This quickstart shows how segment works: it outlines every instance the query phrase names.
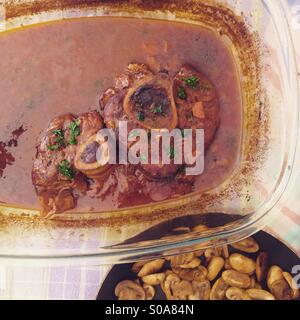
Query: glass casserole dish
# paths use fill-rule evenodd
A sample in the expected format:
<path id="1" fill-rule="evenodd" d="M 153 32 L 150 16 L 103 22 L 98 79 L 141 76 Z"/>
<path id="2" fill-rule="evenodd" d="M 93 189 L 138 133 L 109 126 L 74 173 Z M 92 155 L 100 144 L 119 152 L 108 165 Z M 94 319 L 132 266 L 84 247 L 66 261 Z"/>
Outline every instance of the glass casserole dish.
<path id="1" fill-rule="evenodd" d="M 40 258 L 64 261 L 73 261 L 77 259 L 88 259 L 90 263 L 119 263 L 161 255 L 168 255 L 240 240 L 261 229 L 265 224 L 271 210 L 282 196 L 289 182 L 294 165 L 298 128 L 298 99 L 297 76 L 293 47 L 290 36 L 284 1 L 156 1 L 7 1 L 2 9 L 1 32 L 7 37 L 24 29 L 28 26 L 57 21 L 72 23 L 78 19 L 103 19 L 108 16 L 137 19 L 163 20 L 167 23 L 177 22 L 211 30 L 225 43 L 233 55 L 240 85 L 242 105 L 242 127 L 238 159 L 230 175 L 211 188 L 181 197 L 148 205 L 103 212 L 82 212 L 57 214 L 49 219 L 40 218 L 38 210 L 21 207 L 17 202 L 10 204 L 2 203 L 0 207 L 0 256 L 10 258 Z M 1 124 L 6 125 L 5 120 Z"/>

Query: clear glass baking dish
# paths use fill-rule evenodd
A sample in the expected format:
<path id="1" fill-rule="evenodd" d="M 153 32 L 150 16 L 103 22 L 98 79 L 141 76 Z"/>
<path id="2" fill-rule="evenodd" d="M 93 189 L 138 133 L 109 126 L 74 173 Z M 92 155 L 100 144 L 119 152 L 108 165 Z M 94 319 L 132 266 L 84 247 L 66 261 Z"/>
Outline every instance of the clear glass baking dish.
<path id="1" fill-rule="evenodd" d="M 219 186 L 204 193 L 195 193 L 175 200 L 110 212 L 92 213 L 60 214 L 49 220 L 41 219 L 38 211 L 14 206 L 0 205 L 0 259 L 6 259 L 36 259 L 40 261 L 66 263 L 82 262 L 100 264 L 121 263 L 204 248 L 240 240 L 263 228 L 268 218 L 272 218 L 271 210 L 278 202 L 286 190 L 293 170 L 298 134 L 298 98 L 297 73 L 293 48 L 286 13 L 287 7 L 285 0 L 237 0 L 215 1 L 204 0 L 144 1 L 62 1 L 6 1 L 0 12 L 0 32 L 51 21 L 108 16 L 115 16 L 174 21 L 205 26 L 218 32 L 231 49 L 238 69 L 243 99 L 243 128 L 240 160 L 231 176 Z"/>

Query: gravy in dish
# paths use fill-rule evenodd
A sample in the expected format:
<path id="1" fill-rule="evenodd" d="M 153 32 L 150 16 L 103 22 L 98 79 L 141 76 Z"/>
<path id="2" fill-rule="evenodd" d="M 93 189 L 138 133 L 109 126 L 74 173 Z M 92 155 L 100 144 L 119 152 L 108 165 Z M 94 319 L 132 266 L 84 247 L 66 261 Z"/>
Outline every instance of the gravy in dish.
<path id="1" fill-rule="evenodd" d="M 162 179 L 158 175 L 162 173 L 152 168 L 143 168 L 137 174 L 134 169 L 118 166 L 106 174 L 104 184 L 94 183 L 94 179 L 89 180 L 82 191 L 75 195 L 76 203 L 71 210 L 78 211 L 103 211 L 160 201 L 183 195 L 195 191 L 202 192 L 220 184 L 231 174 L 239 158 L 241 134 L 242 112 L 241 96 L 237 71 L 230 49 L 226 46 L 221 37 L 206 28 L 171 22 L 123 18 L 94 18 L 74 20 L 44 24 L 5 34 L 0 37 L 1 56 L 0 67 L 1 72 L 0 87 L 1 106 L 0 113 L 0 139 L 6 151 L 11 157 L 1 172 L 0 183 L 0 201 L 18 206 L 40 208 L 39 200 L 32 182 L 32 166 L 37 156 L 36 145 L 51 123 L 60 117 L 71 114 L 70 123 L 82 116 L 95 115 L 94 112 L 105 118 L 105 109 L 98 100 L 108 88 L 112 88 L 116 78 L 123 74 L 126 67 L 131 64 L 144 65 L 155 75 L 167 71 L 168 77 L 174 81 L 176 90 L 175 99 L 181 84 L 176 83 L 176 78 L 184 66 L 191 66 L 192 72 L 209 81 L 218 98 L 218 123 L 207 142 L 205 157 L 205 172 L 190 183 L 176 179 L 172 172 Z M 22 134 L 18 136 L 18 146 L 9 145 L 12 133 L 19 128 L 23 128 Z M 142 183 L 135 183 L 140 174 Z M 1 159 L 6 155 L 0 150 Z M 62 199 L 69 199 L 63 192 Z M 132 109 L 137 113 L 135 104 Z M 108 126 L 105 122 L 101 126 Z"/>

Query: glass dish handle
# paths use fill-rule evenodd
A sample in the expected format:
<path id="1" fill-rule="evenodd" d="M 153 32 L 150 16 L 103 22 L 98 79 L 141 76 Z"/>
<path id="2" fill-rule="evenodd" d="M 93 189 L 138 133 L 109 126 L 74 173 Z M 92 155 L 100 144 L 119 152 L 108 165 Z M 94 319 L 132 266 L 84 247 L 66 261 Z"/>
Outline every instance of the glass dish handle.
<path id="1" fill-rule="evenodd" d="M 292 16 L 291 19 L 291 26 L 292 30 L 300 30 L 300 1 L 298 0 L 289 0 L 288 2 L 290 6 L 290 11 Z"/>
<path id="2" fill-rule="evenodd" d="M 285 193 L 284 199 L 282 199 L 281 204 L 299 215 L 299 222 L 300 220 L 300 128 L 298 128 L 298 142 L 296 154 L 295 158 L 295 162 L 291 177 L 290 182 Z M 300 0 L 287 0 L 290 8 L 290 25 L 293 38 L 298 66 L 298 90 L 300 91 Z"/>

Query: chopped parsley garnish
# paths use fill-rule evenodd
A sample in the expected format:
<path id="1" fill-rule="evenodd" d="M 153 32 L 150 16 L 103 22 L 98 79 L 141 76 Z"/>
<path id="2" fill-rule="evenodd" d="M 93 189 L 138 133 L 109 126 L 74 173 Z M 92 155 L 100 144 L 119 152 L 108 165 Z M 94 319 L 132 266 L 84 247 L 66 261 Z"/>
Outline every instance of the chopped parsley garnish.
<path id="1" fill-rule="evenodd" d="M 178 98 L 180 98 L 182 100 L 186 100 L 187 98 L 187 94 L 184 88 L 185 87 L 180 86 L 178 89 L 178 94 L 177 92 Z"/>
<path id="2" fill-rule="evenodd" d="M 64 136 L 64 133 L 62 129 L 57 129 L 53 131 L 53 133 L 55 136 L 56 137 L 54 141 L 56 143 L 53 145 L 48 145 L 47 148 L 52 151 L 57 150 L 63 147 L 65 147 L 66 143 Z"/>
<path id="3" fill-rule="evenodd" d="M 72 121 L 69 127 L 70 131 L 70 137 L 69 144 L 71 145 L 75 145 L 77 144 L 77 140 L 76 139 L 80 134 L 80 120 Z"/>
<path id="4" fill-rule="evenodd" d="M 145 120 L 145 116 L 144 113 L 139 111 L 138 113 L 137 111 L 137 119 L 140 121 L 144 121 Z"/>
<path id="5" fill-rule="evenodd" d="M 162 104 L 158 104 L 160 105 L 157 105 L 150 111 L 154 114 L 163 114 L 163 108 Z"/>
<path id="6" fill-rule="evenodd" d="M 58 169 L 59 173 L 66 177 L 70 180 L 72 180 L 73 179 L 75 174 L 74 170 L 71 166 L 71 165 L 68 160 L 64 160 L 58 165 Z"/>
<path id="7" fill-rule="evenodd" d="M 194 76 L 187 78 L 183 79 L 183 80 L 188 87 L 192 88 L 196 88 L 199 84 L 199 78 L 198 78 Z"/>
<path id="8" fill-rule="evenodd" d="M 57 144 L 53 145 L 48 145 L 47 147 L 50 151 L 54 151 L 59 149 L 61 147 Z"/>

